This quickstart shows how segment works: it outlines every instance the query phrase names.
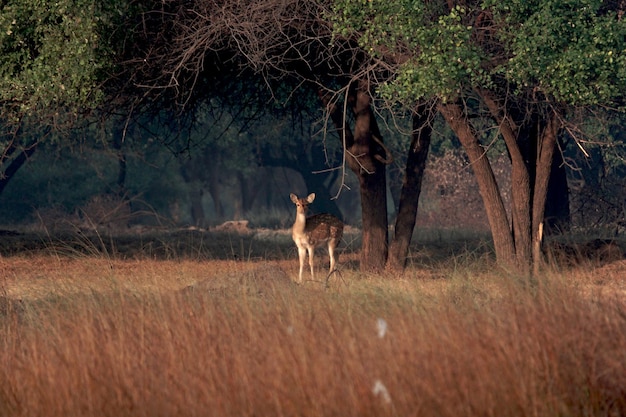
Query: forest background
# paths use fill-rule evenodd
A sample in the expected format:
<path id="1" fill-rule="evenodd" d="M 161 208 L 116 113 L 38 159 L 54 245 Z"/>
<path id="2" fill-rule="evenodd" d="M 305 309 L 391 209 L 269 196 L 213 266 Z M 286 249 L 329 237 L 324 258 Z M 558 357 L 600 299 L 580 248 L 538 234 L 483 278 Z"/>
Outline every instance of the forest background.
<path id="1" fill-rule="evenodd" d="M 46 230 L 71 227 L 122 231 L 133 225 L 210 227 L 232 219 L 248 219 L 254 227 L 289 227 L 292 209 L 286 195 L 315 191 L 318 195 L 316 210 L 332 212 L 363 231 L 362 269 L 403 266 L 416 219 L 419 228 L 491 231 L 498 262 L 524 272 L 539 261 L 540 227 L 555 233 L 592 230 L 601 236 L 618 236 L 624 221 L 624 141 L 623 137 L 624 35 L 622 2 L 537 2 L 523 6 L 513 2 L 440 3 L 355 1 L 263 2 L 251 8 L 249 2 L 100 2 L 67 0 L 59 2 L 8 1 L 1 14 L 3 152 L 0 209 L 5 225 L 34 224 Z"/>
<path id="2" fill-rule="evenodd" d="M 624 252 L 626 38 L 625 1 L 567 0 L 2 0 L 0 8 L 0 415 L 51 415 L 420 416 L 609 416 L 626 415 L 626 262 Z M 312 209 L 338 214 L 347 222 L 337 271 L 296 282 L 296 250 L 288 229 L 295 215 L 290 193 L 317 193 Z"/>

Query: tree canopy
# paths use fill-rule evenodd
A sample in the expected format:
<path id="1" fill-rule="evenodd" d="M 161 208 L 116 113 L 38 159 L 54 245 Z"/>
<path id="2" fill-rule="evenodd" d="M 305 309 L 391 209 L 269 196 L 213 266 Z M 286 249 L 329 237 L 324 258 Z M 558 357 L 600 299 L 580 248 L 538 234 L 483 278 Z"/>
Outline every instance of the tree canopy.
<path id="1" fill-rule="evenodd" d="M 378 93 L 390 104 L 401 103 L 410 108 L 426 100 L 436 100 L 438 109 L 463 144 L 477 177 L 491 226 L 497 257 L 503 265 L 524 272 L 539 263 L 545 205 L 551 168 L 557 146 L 557 136 L 561 130 L 578 131 L 570 114 L 573 110 L 598 108 L 617 109 L 622 108 L 626 81 L 626 23 L 622 19 L 624 4 L 592 0 L 502 1 L 485 0 L 424 2 L 403 0 L 335 0 L 330 15 L 336 36 L 354 40 L 377 61 L 378 73 L 385 75 L 378 85 Z M 513 201 L 510 221 L 484 149 L 494 137 L 501 137 L 506 145 L 512 164 Z"/>
<path id="2" fill-rule="evenodd" d="M 109 75 L 109 69 L 111 64 L 115 29 L 122 16 L 117 9 L 119 1 L 72 0 L 46 1 L 8 0 L 2 2 L 0 13 L 0 193 L 42 141 L 62 137 L 53 133 L 88 119 L 83 117 L 95 111 L 105 98 L 103 82 Z M 62 141 L 68 141 L 74 135 L 65 135 Z"/>
<path id="3" fill-rule="evenodd" d="M 473 88 L 506 88 L 513 94 L 531 94 L 551 102 L 578 105 L 613 105 L 621 103 L 626 85 L 626 23 L 621 19 L 623 12 L 612 2 L 593 0 L 504 1 L 438 2 L 367 0 L 338 0 L 334 2 L 332 18 L 336 33 L 344 37 L 354 37 L 364 49 L 382 61 L 386 69 L 391 68 L 390 77 L 380 89 L 385 97 L 413 101 L 434 96 L 449 100 L 466 93 Z"/>
<path id="4" fill-rule="evenodd" d="M 421 171 L 428 149 L 434 111 L 438 111 L 462 143 L 477 177 L 493 233 L 497 257 L 505 264 L 525 269 L 538 255 L 531 253 L 541 241 L 541 229 L 551 165 L 558 150 L 558 135 L 567 130 L 574 137 L 579 130 L 579 114 L 600 109 L 604 114 L 623 109 L 626 80 L 626 26 L 623 1 L 579 0 L 445 0 L 427 1 L 405 0 L 197 0 L 131 1 L 72 0 L 46 1 L 6 0 L 0 13 L 0 114 L 4 150 L 0 162 L 17 168 L 41 138 L 21 131 L 26 127 L 53 129 L 98 109 L 103 114 L 127 117 L 169 114 L 165 118 L 185 116 L 201 124 L 207 101 L 214 98 L 232 114 L 250 115 L 250 121 L 269 110 L 286 114 L 285 109 L 324 108 L 344 151 L 345 163 L 359 179 L 364 229 L 362 263 L 379 269 L 387 254 L 386 166 L 392 159 L 378 127 L 375 106 L 383 101 L 393 112 L 401 103 L 403 114 L 411 114 L 413 131 L 406 174 L 415 176 L 404 185 L 416 210 Z M 485 153 L 489 145 L 501 138 L 511 159 L 513 202 L 509 216 Z M 410 239 L 413 224 L 400 228 Z M 3 168 L 2 180 L 16 170 Z M 413 210 L 406 210 L 406 218 L 415 217 Z M 242 153 L 249 147 L 236 145 Z"/>
<path id="5" fill-rule="evenodd" d="M 116 2 L 96 2 L 92 0 L 62 0 L 54 2 L 42 1 L 11 0 L 3 2 L 0 14 L 0 98 L 0 114 L 5 124 L 27 117 L 52 120 L 58 117 L 95 108 L 103 97 L 101 81 L 110 60 L 108 56 L 110 50 L 104 33 L 112 28 L 112 9 Z"/>

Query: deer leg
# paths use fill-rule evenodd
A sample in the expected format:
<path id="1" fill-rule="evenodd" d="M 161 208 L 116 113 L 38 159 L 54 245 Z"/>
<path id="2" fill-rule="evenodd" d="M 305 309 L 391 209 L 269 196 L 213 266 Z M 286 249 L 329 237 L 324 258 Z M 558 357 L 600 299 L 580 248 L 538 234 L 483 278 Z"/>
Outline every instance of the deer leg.
<path id="1" fill-rule="evenodd" d="M 305 248 L 298 247 L 299 265 L 300 263 L 299 274 L 299 283 L 302 283 L 302 278 L 304 265 L 307 251 Z"/>
<path id="2" fill-rule="evenodd" d="M 308 250 L 309 258 L 309 262 L 311 274 L 311 278 L 313 281 L 314 277 L 314 254 L 315 248 L 313 247 L 309 247 Z"/>
<path id="3" fill-rule="evenodd" d="M 329 275 L 335 270 L 336 265 L 335 248 L 336 250 L 335 245 L 331 242 L 329 242 L 328 247 L 329 256 L 330 260 Z"/>

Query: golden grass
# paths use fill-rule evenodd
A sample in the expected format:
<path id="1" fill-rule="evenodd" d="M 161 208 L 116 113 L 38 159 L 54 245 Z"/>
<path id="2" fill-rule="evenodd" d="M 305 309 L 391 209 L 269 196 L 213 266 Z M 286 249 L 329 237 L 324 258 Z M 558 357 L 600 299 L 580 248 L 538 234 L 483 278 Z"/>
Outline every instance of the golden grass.
<path id="1" fill-rule="evenodd" d="M 531 284 L 488 271 L 488 267 L 410 270 L 403 277 L 365 276 L 345 268 L 326 292 L 318 281 L 295 286 L 297 261 L 171 261 L 83 259 L 36 256 L 1 258 L 0 305 L 0 416 L 366 416 L 373 415 L 424 416 L 614 416 L 626 414 L 626 306 L 624 292 L 625 261 L 599 269 L 569 271 L 567 276 L 553 272 Z"/>

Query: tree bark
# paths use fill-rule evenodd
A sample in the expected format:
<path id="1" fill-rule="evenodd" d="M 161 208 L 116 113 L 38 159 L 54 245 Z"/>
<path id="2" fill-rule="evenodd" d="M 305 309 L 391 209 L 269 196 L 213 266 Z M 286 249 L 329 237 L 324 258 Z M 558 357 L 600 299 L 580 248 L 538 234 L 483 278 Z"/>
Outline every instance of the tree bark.
<path id="1" fill-rule="evenodd" d="M 405 270 L 409 248 L 415 225 L 424 172 L 431 139 L 432 127 L 430 123 L 431 114 L 425 103 L 419 107 L 412 118 L 412 138 L 406 164 L 406 168 L 401 191 L 393 237 L 390 244 L 389 253 L 386 268 L 392 271 Z"/>
<path id="2" fill-rule="evenodd" d="M 388 254 L 388 230 L 387 207 L 386 166 L 376 156 L 382 152 L 374 138 L 382 139 L 371 106 L 371 99 L 368 85 L 362 81 L 357 88 L 353 109 L 355 114 L 354 143 L 347 149 L 350 155 L 347 159 L 348 166 L 359 178 L 362 214 L 362 248 L 360 258 L 360 270 L 377 272 L 384 269 Z"/>
<path id="3" fill-rule="evenodd" d="M 484 203 L 491 231 L 498 263 L 503 267 L 517 270 L 515 244 L 509 224 L 505 207 L 489 161 L 473 127 L 464 114 L 460 105 L 456 103 L 443 103 L 438 106 L 438 109 L 459 139 L 467 154 L 476 177 L 480 193 Z"/>
<path id="4" fill-rule="evenodd" d="M 535 155 L 527 155 L 522 148 L 523 142 L 529 138 L 520 138 L 521 126 L 513 119 L 513 115 L 508 112 L 505 106 L 498 102 L 490 92 L 484 90 L 480 93 L 492 116 L 499 126 L 500 133 L 504 140 L 511 160 L 511 186 L 513 191 L 511 195 L 511 221 L 513 233 L 517 270 L 525 275 L 529 272 L 532 261 L 531 251 L 532 246 L 531 238 L 532 234 L 532 228 L 530 215 L 532 194 L 531 174 L 529 170 L 529 162 L 535 159 Z M 536 121 L 531 119 L 531 126 L 527 133 L 535 135 Z"/>
<path id="5" fill-rule="evenodd" d="M 524 276 L 537 273 L 542 260 L 541 245 L 548 187 L 556 145 L 559 121 L 558 114 L 552 109 L 547 119 L 540 109 L 511 107 L 498 102 L 487 90 L 479 93 L 499 126 L 499 132 L 504 140 L 511 159 L 512 171 L 512 200 L 511 221 L 509 225 L 503 203 L 489 163 L 479 142 L 474 129 L 459 105 L 453 104 L 440 105 L 440 111 L 459 138 L 468 155 L 477 179 L 491 228 L 498 263 Z"/>
<path id="6" fill-rule="evenodd" d="M 360 257 L 360 270 L 365 271 L 380 271 L 384 269 L 388 254 L 388 224 L 387 213 L 386 166 L 383 161 L 388 158 L 382 145 L 382 137 L 378 128 L 371 106 L 369 87 L 365 81 L 360 81 L 358 87 L 349 91 L 348 102 L 355 116 L 354 134 L 350 129 L 344 113 L 335 103 L 331 103 L 329 97 L 321 91 L 319 95 L 340 135 L 343 142 L 346 155 L 346 164 L 355 174 L 359 181 L 361 200 L 362 238 L 362 247 Z"/>
<path id="7" fill-rule="evenodd" d="M 542 260 L 541 246 L 543 235 L 543 225 L 548 188 L 556 144 L 558 129 L 557 115 L 553 113 L 549 118 L 547 125 L 543 131 L 537 149 L 536 170 L 536 174 L 533 198 L 532 213 L 533 267 L 535 274 L 537 273 Z"/>

